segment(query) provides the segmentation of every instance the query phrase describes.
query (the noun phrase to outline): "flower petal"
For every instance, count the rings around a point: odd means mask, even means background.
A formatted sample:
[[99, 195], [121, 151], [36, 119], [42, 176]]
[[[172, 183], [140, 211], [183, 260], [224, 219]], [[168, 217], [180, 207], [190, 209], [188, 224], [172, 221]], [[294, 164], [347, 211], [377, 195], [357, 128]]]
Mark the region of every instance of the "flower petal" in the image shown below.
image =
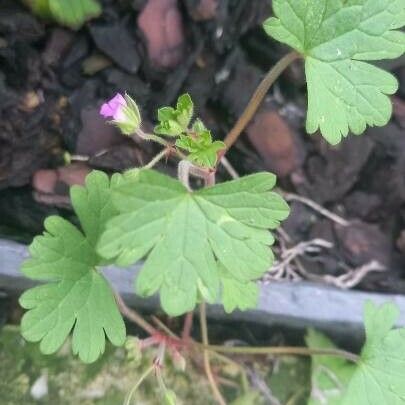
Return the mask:
[[120, 110], [127, 105], [127, 103], [123, 96], [121, 94], [117, 93], [111, 100], [101, 106], [100, 113], [103, 117], [107, 118], [110, 117], [114, 117], [120, 115]]

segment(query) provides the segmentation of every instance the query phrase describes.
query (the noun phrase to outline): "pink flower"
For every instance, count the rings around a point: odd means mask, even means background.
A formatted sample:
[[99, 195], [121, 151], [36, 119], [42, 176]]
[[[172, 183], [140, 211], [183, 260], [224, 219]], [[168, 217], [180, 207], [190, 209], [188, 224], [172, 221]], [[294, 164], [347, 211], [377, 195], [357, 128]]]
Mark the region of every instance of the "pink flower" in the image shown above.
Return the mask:
[[105, 103], [101, 106], [100, 113], [103, 117], [108, 118], [112, 118], [117, 121], [120, 121], [126, 118], [123, 113], [123, 107], [127, 107], [127, 103], [124, 97], [118, 92], [111, 100]]
[[100, 113], [104, 118], [113, 118], [110, 122], [118, 127], [124, 135], [129, 135], [134, 134], [140, 126], [141, 120], [139, 109], [136, 103], [128, 94], [122, 95], [117, 93], [113, 98], [101, 106]]

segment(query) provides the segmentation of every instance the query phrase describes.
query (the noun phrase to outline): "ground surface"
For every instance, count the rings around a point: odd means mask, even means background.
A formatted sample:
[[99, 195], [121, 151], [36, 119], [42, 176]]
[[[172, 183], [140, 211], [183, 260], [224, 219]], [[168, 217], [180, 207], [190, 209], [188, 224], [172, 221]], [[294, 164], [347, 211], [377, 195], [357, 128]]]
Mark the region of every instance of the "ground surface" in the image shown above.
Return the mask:
[[[60, 212], [69, 217], [68, 185], [81, 182], [91, 167], [111, 171], [120, 170], [147, 162], [156, 150], [150, 145], [141, 145], [122, 138], [98, 116], [98, 109], [102, 101], [119, 91], [128, 91], [142, 106], [145, 129], [153, 124], [155, 107], [173, 103], [180, 92], [190, 92], [198, 106], [197, 112], [218, 138], [223, 138], [243, 109], [265, 71], [288, 51], [264, 35], [259, 25], [270, 13], [270, 1], [224, 0], [171, 0], [103, 1], [103, 15], [76, 32], [39, 21], [15, 0], [0, 0], [0, 235], [28, 242], [42, 229], [42, 221], [49, 214]], [[391, 123], [385, 128], [368, 130], [363, 137], [351, 137], [336, 148], [326, 145], [318, 135], [310, 137], [304, 133], [305, 105], [305, 85], [302, 67], [299, 61], [289, 69], [270, 93], [266, 102], [228, 157], [240, 174], [270, 169], [279, 175], [279, 183], [285, 190], [310, 198], [352, 222], [350, 226], [342, 227], [299, 202], [292, 202], [292, 214], [285, 227], [290, 239], [285, 241], [283, 251], [300, 242], [320, 238], [333, 245], [301, 258], [300, 267], [283, 269], [275, 277], [293, 278], [300, 277], [321, 279], [326, 274], [336, 278], [375, 260], [390, 270], [360, 277], [360, 288], [370, 290], [404, 292], [405, 232], [405, 101], [405, 58], [383, 65], [398, 76], [402, 87], [394, 99], [395, 113]], [[64, 152], [87, 157], [88, 161], [66, 166]], [[162, 169], [173, 174], [173, 161]], [[219, 179], [229, 178], [224, 169], [220, 169]]]
[[[266, 37], [259, 26], [271, 13], [270, 0], [103, 0], [103, 15], [76, 32], [40, 21], [16, 0], [0, 0], [0, 236], [28, 243], [41, 231], [44, 217], [57, 213], [72, 218], [67, 194], [69, 185], [80, 183], [92, 167], [111, 172], [141, 165], [149, 160], [157, 151], [154, 147], [124, 139], [98, 116], [98, 110], [102, 102], [116, 93], [127, 91], [142, 106], [145, 129], [153, 126], [157, 106], [173, 104], [180, 93], [190, 92], [197, 106], [197, 113], [219, 140], [223, 138], [245, 106], [264, 73], [288, 50]], [[304, 130], [306, 96], [303, 70], [299, 61], [286, 71], [228, 158], [240, 175], [267, 169], [277, 173], [281, 189], [313, 200], [351, 223], [345, 227], [299, 201], [292, 201], [292, 213], [284, 228], [278, 249], [284, 256], [266, 278], [308, 279], [367, 290], [405, 293], [405, 90], [405, 62], [403, 58], [383, 65], [399, 77], [400, 92], [393, 99], [395, 112], [392, 120], [386, 128], [368, 130], [362, 137], [351, 137], [336, 148], [326, 145], [318, 135], [309, 137]], [[38, 379], [47, 380], [48, 393], [37, 403], [46, 404], [116, 404], [121, 402], [147, 362], [139, 367], [130, 362], [123, 350], [109, 350], [103, 360], [88, 369], [73, 359], [67, 347], [56, 357], [42, 357], [36, 346], [25, 344], [15, 330], [7, 329], [0, 336], [0, 404], [36, 404], [30, 392]], [[287, 358], [280, 363], [246, 364], [251, 383], [257, 387], [269, 386], [282, 403], [302, 404], [309, 392], [308, 362]], [[184, 403], [209, 404], [212, 400], [205, 380], [190, 366], [185, 374], [169, 370], [168, 382]], [[148, 382], [140, 391], [137, 404], [158, 404], [155, 385]], [[80, 156], [87, 161], [66, 165], [66, 153]], [[239, 385], [226, 391], [232, 401], [243, 394]], [[373, 260], [388, 269], [366, 275]], [[159, 170], [174, 173], [175, 162], [170, 162]], [[219, 333], [219, 343], [230, 335], [229, 328]], [[228, 173], [220, 167], [219, 180], [229, 179]], [[318, 244], [301, 244], [316, 239]], [[10, 313], [0, 310], [0, 318]]]
[[[29, 242], [42, 228], [43, 218], [54, 213], [71, 216], [67, 194], [69, 185], [81, 182], [92, 167], [110, 172], [144, 164], [156, 151], [152, 145], [138, 144], [122, 137], [99, 117], [98, 110], [102, 101], [119, 91], [128, 91], [142, 106], [145, 129], [153, 125], [157, 106], [172, 104], [180, 92], [190, 92], [197, 106], [197, 113], [213, 131], [217, 138], [223, 138], [243, 109], [263, 75], [287, 50], [264, 35], [260, 24], [270, 13], [270, 1], [224, 0], [171, 0], [103, 1], [103, 15], [76, 32], [40, 21], [16, 1], [0, 0], [0, 236]], [[292, 213], [284, 228], [289, 238], [283, 238], [280, 252], [293, 248], [297, 243], [323, 239], [315, 252], [302, 256], [305, 246], [291, 252], [301, 260], [292, 267], [282, 265], [270, 278], [309, 278], [347, 287], [359, 284], [359, 288], [378, 291], [404, 292], [405, 238], [405, 62], [403, 58], [383, 65], [398, 76], [401, 83], [400, 91], [393, 99], [395, 113], [391, 122], [385, 128], [371, 129], [361, 137], [351, 137], [335, 148], [326, 145], [318, 135], [310, 137], [304, 133], [305, 105], [305, 84], [302, 67], [299, 61], [286, 72], [271, 92], [257, 115], [228, 157], [240, 175], [268, 169], [278, 174], [280, 186], [285, 190], [309, 198], [350, 221], [350, 226], [342, 226], [298, 201], [292, 202]], [[79, 155], [87, 161], [66, 165], [65, 154]], [[174, 161], [159, 169], [174, 173]], [[218, 174], [219, 180], [230, 178], [222, 167]], [[372, 261], [371, 269], [386, 267], [387, 271], [369, 272]]]
[[[55, 356], [43, 356], [38, 349], [38, 345], [28, 344], [22, 339], [17, 328], [5, 327], [0, 335], [0, 404], [5, 405], [29, 405], [33, 404], [54, 405], [73, 405], [79, 403], [85, 405], [115, 405], [122, 404], [127, 394], [151, 364], [154, 353], [146, 350], [141, 360], [135, 360], [127, 350], [109, 347], [102, 359], [90, 366], [83, 365], [71, 355], [70, 340]], [[284, 405], [289, 399], [293, 405], [304, 405], [310, 389], [308, 361], [291, 357], [286, 357], [275, 362], [269, 359], [259, 362], [250, 359], [245, 365], [249, 382], [244, 383], [234, 366], [214, 363], [214, 370], [227, 379], [228, 386], [224, 388], [227, 400], [234, 405], [258, 405], [270, 403], [268, 398], [277, 398]], [[166, 386], [175, 392], [178, 398], [178, 404], [208, 405], [215, 404], [205, 377], [197, 365], [187, 363], [186, 372], [178, 371], [168, 361], [163, 374]], [[140, 405], [158, 405], [162, 404], [159, 388], [155, 378], [151, 375], [135, 394], [132, 404]]]

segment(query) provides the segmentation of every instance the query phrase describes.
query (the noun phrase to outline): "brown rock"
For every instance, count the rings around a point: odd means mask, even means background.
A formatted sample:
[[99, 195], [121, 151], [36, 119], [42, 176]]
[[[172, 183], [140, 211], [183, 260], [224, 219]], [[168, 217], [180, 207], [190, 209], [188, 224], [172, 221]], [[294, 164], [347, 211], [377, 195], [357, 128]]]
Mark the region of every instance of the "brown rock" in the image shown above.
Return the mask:
[[184, 30], [180, 12], [176, 0], [149, 0], [145, 7], [139, 15], [138, 20], [138, 26], [146, 39], [148, 54], [151, 63], [157, 68], [171, 68], [177, 66], [184, 56]]
[[57, 169], [39, 170], [34, 174], [32, 181], [32, 185], [36, 192], [43, 194], [53, 195], [54, 194], [67, 194], [69, 187], [75, 185], [84, 185], [85, 178], [91, 170], [87, 165], [80, 163], [74, 163]]
[[240, 116], [248, 105], [249, 101], [263, 77], [263, 72], [255, 66], [247, 62], [245, 57], [240, 49], [236, 49], [228, 58], [223, 68], [221, 74], [217, 76], [216, 80], [219, 85], [223, 82], [224, 85], [219, 87], [220, 89], [219, 96], [223, 105], [236, 117]]
[[81, 117], [83, 127], [78, 136], [76, 147], [76, 153], [82, 155], [89, 155], [91, 156], [114, 145], [118, 144], [123, 141], [123, 137], [114, 126], [107, 123], [105, 118], [104, 118], [99, 114], [99, 110], [95, 108], [87, 108], [82, 110]]
[[318, 150], [318, 154], [312, 154], [307, 160], [305, 166], [305, 172], [303, 177], [292, 179], [298, 193], [308, 196], [321, 204], [340, 201], [354, 186], [361, 176], [362, 172], [373, 152], [375, 143], [371, 137], [366, 136], [350, 137], [342, 141], [338, 146], [332, 147], [322, 140], [315, 144]]
[[58, 180], [64, 183], [69, 186], [78, 185], [84, 185], [86, 176], [90, 173], [91, 169], [87, 165], [80, 163], [74, 163], [69, 165], [58, 168]]
[[59, 64], [63, 55], [69, 48], [74, 40], [74, 35], [71, 31], [64, 29], [58, 27], [58, 28], [53, 29], [47, 42], [46, 47], [42, 55], [44, 62], [48, 65], [54, 66]]
[[302, 146], [296, 134], [283, 117], [273, 108], [269, 106], [264, 106], [256, 115], [254, 119], [248, 127], [246, 131], [250, 140], [263, 160], [266, 168], [281, 177], [289, 175], [301, 165], [303, 161], [304, 155]]
[[53, 193], [58, 177], [56, 170], [41, 170], [37, 171], [33, 176], [32, 183], [33, 188], [37, 191], [43, 193]]
[[216, 17], [218, 6], [218, 0], [189, 0], [185, 2], [192, 18], [196, 21], [203, 21], [212, 19]]
[[335, 225], [336, 236], [337, 236], [339, 243], [345, 257], [352, 265], [357, 266], [364, 265], [372, 260], [376, 260], [383, 265], [388, 266], [391, 258], [391, 247], [392, 242], [387, 234], [383, 233], [380, 228], [376, 225], [357, 220], [346, 227]]
[[351, 217], [360, 218], [366, 220], [374, 220], [378, 219], [378, 213], [380, 212], [380, 208], [383, 203], [382, 199], [378, 194], [374, 194], [368, 193], [363, 191], [355, 190], [344, 199], [344, 204], [349, 215], [347, 216]]

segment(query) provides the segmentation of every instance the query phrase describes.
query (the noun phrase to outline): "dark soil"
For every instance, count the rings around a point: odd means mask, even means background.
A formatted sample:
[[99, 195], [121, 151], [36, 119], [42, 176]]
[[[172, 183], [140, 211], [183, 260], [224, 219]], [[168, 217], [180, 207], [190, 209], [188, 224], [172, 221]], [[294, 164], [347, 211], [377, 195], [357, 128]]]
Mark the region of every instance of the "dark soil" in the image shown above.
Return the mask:
[[[29, 242], [42, 228], [43, 218], [56, 212], [71, 217], [67, 195], [69, 185], [80, 183], [91, 168], [99, 168], [111, 172], [143, 164], [157, 152], [153, 145], [138, 144], [121, 136], [99, 116], [98, 110], [102, 102], [116, 93], [127, 91], [142, 107], [145, 129], [153, 125], [156, 107], [174, 103], [180, 93], [189, 92], [195, 101], [197, 112], [218, 138], [223, 138], [245, 106], [264, 73], [288, 50], [265, 36], [260, 25], [271, 12], [270, 0], [103, 0], [103, 15], [76, 32], [40, 21], [15, 0], [0, 0], [0, 236]], [[392, 121], [384, 128], [370, 129], [361, 137], [352, 136], [337, 147], [331, 148], [317, 135], [310, 137], [304, 131], [306, 100], [304, 72], [299, 61], [288, 69], [271, 92], [253, 121], [227, 157], [241, 175], [262, 170], [270, 170], [279, 175], [279, 184], [283, 189], [312, 199], [351, 222], [349, 228], [337, 225], [298, 202], [292, 203], [292, 213], [284, 228], [292, 238], [291, 245], [314, 238], [322, 238], [333, 243], [334, 247], [316, 258], [307, 257], [303, 262], [308, 271], [318, 275], [328, 274], [333, 276], [376, 259], [390, 270], [369, 275], [360, 284], [361, 289], [405, 293], [405, 58], [383, 64], [400, 78], [401, 89], [393, 99], [395, 112]], [[87, 158], [87, 162], [66, 166], [65, 152]], [[170, 161], [162, 169], [174, 174], [175, 162]], [[224, 181], [229, 176], [221, 168], [218, 176]]]

